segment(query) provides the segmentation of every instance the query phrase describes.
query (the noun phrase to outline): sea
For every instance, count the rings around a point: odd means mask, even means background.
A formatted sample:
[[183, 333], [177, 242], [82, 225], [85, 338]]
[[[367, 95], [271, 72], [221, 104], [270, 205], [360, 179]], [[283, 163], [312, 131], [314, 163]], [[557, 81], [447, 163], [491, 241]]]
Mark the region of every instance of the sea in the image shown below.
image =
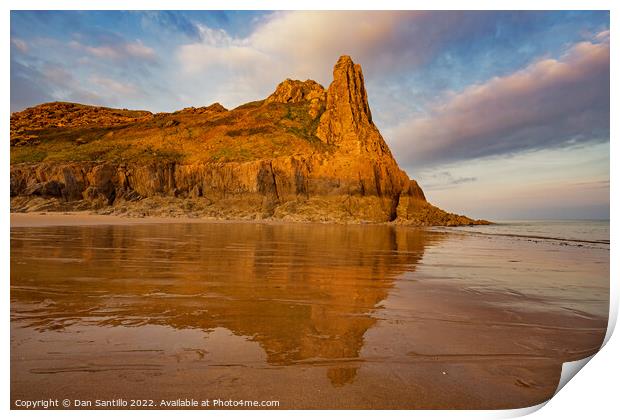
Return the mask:
[[472, 234], [502, 236], [534, 241], [545, 241], [573, 246], [584, 246], [609, 248], [610, 240], [610, 220], [505, 220], [489, 225], [454, 227], [447, 229], [440, 228], [437, 230], [448, 230], [464, 232]]

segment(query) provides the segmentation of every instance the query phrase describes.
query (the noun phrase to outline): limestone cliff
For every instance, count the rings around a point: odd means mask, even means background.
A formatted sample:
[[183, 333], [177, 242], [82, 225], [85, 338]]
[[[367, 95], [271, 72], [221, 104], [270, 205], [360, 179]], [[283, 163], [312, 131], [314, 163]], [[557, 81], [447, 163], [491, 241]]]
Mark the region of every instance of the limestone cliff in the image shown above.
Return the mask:
[[62, 103], [43, 104], [11, 115], [11, 211], [95, 210], [99, 212], [133, 215], [181, 215], [252, 219], [267, 218], [302, 221], [368, 222], [392, 222], [419, 225], [451, 225], [485, 223], [445, 212], [428, 203], [420, 187], [401, 170], [372, 120], [361, 68], [346, 55], [338, 60], [333, 73], [334, 79], [327, 90], [314, 81], [286, 80], [278, 85], [274, 93], [264, 100], [246, 104], [229, 111], [219, 104], [198, 108], [188, 108], [172, 113], [153, 114], [145, 111], [131, 111]]

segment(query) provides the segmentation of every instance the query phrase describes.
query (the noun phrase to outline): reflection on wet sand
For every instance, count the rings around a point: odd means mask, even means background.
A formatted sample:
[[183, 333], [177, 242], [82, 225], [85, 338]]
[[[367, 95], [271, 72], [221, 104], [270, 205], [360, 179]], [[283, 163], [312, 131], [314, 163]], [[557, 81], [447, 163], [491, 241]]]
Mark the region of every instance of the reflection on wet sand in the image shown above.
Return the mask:
[[150, 225], [16, 227], [11, 229], [11, 399], [55, 398], [146, 398], [150, 399], [211, 398], [281, 401], [281, 408], [515, 408], [541, 403], [553, 394], [563, 362], [587, 356], [598, 350], [605, 332], [608, 297], [608, 251], [572, 249], [460, 235], [385, 226], [294, 225], [181, 223]]
[[[267, 355], [267, 363], [285, 365], [300, 361], [343, 360], [359, 358], [365, 332], [377, 322], [372, 315], [377, 305], [386, 298], [395, 276], [406, 270], [412, 271], [423, 254], [426, 244], [438, 241], [440, 235], [373, 226], [344, 229], [334, 226], [243, 225], [238, 226], [177, 224], [152, 226], [106, 226], [86, 228], [67, 227], [14, 230], [12, 245], [12, 319], [27, 328], [41, 331], [67, 328], [72, 325], [122, 326], [167, 325], [178, 329], [197, 328], [207, 331], [222, 327], [259, 343]], [[332, 367], [326, 372], [332, 384], [340, 385], [353, 381], [357, 367]]]

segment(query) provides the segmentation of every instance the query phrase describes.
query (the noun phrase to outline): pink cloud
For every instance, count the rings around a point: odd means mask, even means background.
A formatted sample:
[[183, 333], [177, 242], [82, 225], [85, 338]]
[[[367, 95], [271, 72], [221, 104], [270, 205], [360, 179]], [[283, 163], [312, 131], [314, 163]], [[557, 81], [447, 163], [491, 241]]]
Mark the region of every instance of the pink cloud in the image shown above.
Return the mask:
[[140, 41], [96, 46], [85, 45], [77, 41], [73, 40], [69, 44], [70, 47], [87, 53], [98, 58], [110, 60], [118, 60], [130, 58], [148, 61], [156, 61], [157, 55], [153, 49], [145, 45]]
[[24, 40], [17, 38], [12, 38], [11, 41], [12, 46], [13, 46], [18, 50], [23, 53], [24, 53], [28, 52], [29, 48], [28, 44]]
[[201, 39], [178, 47], [176, 57], [184, 78], [207, 73], [218, 91], [212, 91], [212, 97], [231, 106], [266, 96], [285, 78], [312, 79], [327, 86], [331, 82], [333, 66], [340, 55], [347, 54], [363, 65], [369, 80], [374, 73], [379, 79], [383, 75], [401, 71], [408, 72], [426, 63], [442, 45], [466, 33], [488, 30], [492, 22], [483, 14], [452, 12], [380, 11], [288, 11], [273, 13], [264, 18], [247, 37], [235, 37], [222, 30], [210, 28], [197, 24]]
[[402, 163], [422, 165], [430, 163], [504, 154], [525, 150], [555, 147], [571, 142], [594, 140], [605, 140], [609, 135], [609, 41], [604, 35], [595, 37], [596, 41], [573, 44], [560, 58], [543, 58], [508, 76], [493, 78], [482, 84], [473, 85], [460, 92], [446, 95], [440, 102], [435, 104], [427, 115], [411, 119], [390, 130], [388, 137]]

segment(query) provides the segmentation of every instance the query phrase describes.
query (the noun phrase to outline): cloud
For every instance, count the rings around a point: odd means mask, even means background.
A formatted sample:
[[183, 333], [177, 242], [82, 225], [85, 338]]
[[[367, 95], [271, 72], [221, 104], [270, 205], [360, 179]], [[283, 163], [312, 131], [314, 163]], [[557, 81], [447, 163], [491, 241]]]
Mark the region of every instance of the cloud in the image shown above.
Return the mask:
[[402, 164], [416, 167], [446, 162], [509, 154], [526, 150], [551, 148], [588, 141], [606, 141], [609, 136], [610, 62], [609, 37], [602, 33], [592, 41], [580, 42], [571, 46], [560, 58], [541, 58], [522, 69], [507, 76], [496, 77], [481, 84], [472, 85], [460, 92], [448, 94], [425, 115], [412, 118], [386, 133], [391, 145]]
[[12, 46], [13, 46], [19, 51], [23, 53], [27, 53], [29, 49], [27, 42], [21, 39], [17, 38], [12, 38], [11, 41]]
[[123, 97], [139, 94], [139, 90], [133, 85], [128, 83], [124, 83], [108, 78], [98, 76], [94, 76], [90, 78], [91, 83], [99, 87], [109, 95], [113, 94]]
[[274, 13], [246, 39], [247, 44], [274, 57], [284, 60], [297, 72], [317, 75], [324, 82], [331, 80], [331, 68], [340, 55], [349, 54], [362, 64], [368, 75], [382, 75], [386, 73], [410, 72], [429, 61], [450, 42], [484, 33], [494, 33], [496, 13], [482, 12], [380, 11], [300, 11]]
[[[577, 146], [558, 149], [533, 150], [502, 156], [498, 156], [433, 165], [409, 172], [424, 190], [428, 200], [443, 209], [489, 220], [526, 217], [533, 218], [557, 218], [561, 215], [571, 213], [571, 217], [590, 218], [601, 217], [602, 212], [585, 209], [585, 206], [606, 206], [609, 213], [609, 143], [589, 143]], [[443, 180], [476, 177], [475, 182], [464, 182], [455, 187], [444, 185]], [[552, 210], [559, 210], [555, 216]]]
[[137, 41], [132, 43], [128, 43], [124, 45], [124, 49], [128, 56], [138, 58], [144, 59], [150, 61], [154, 61], [157, 57], [155, 52], [152, 48], [145, 46], [141, 41]]
[[610, 32], [609, 30], [605, 30], [595, 34], [595, 39], [600, 42], [604, 42], [609, 43], [610, 37]]
[[33, 104], [48, 102], [54, 99], [48, 92], [48, 86], [39, 72], [11, 59], [10, 86], [10, 104], [11, 112], [19, 111]]
[[81, 88], [78, 82], [67, 69], [58, 64], [50, 62], [44, 62], [38, 67], [11, 60], [11, 70], [10, 74], [11, 84], [11, 91], [10, 106], [12, 112], [21, 110], [34, 104], [53, 101], [62, 100], [94, 104], [100, 104], [105, 102], [103, 97], [89, 90]]
[[217, 88], [211, 93], [230, 106], [245, 101], [254, 100], [268, 94], [283, 78], [313, 79], [325, 85], [331, 82], [333, 66], [340, 55], [347, 54], [363, 65], [367, 79], [379, 80], [400, 73], [407, 73], [426, 63], [447, 43], [477, 32], [493, 32], [494, 26], [489, 14], [456, 12], [350, 11], [294, 11], [290, 12], [276, 12], [260, 18], [253, 32], [245, 37], [235, 37], [223, 30], [211, 28], [201, 24], [195, 25], [200, 35], [196, 41], [181, 45], [175, 53], [183, 78], [193, 78], [197, 75], [207, 74]]
[[224, 30], [215, 30], [201, 25], [200, 31], [203, 42], [184, 45], [179, 48], [178, 57], [185, 73], [193, 75], [220, 69], [224, 69], [238, 73], [248, 72], [259, 72], [262, 67], [269, 62], [270, 57], [256, 49], [249, 46], [244, 42], [231, 38]]
[[609, 178], [604, 180], [600, 180], [584, 182], [578, 182], [571, 184], [574, 186], [592, 189], [609, 189], [610, 187], [610, 182]]
[[148, 27], [155, 23], [158, 27], [158, 30], [162, 28], [173, 33], [181, 33], [193, 40], [200, 40], [200, 32], [198, 26], [193, 22], [182, 14], [174, 11], [144, 11], [142, 21], [143, 26]]
[[424, 188], [430, 191], [435, 190], [441, 190], [453, 188], [459, 185], [468, 183], [472, 183], [477, 181], [477, 177], [469, 176], [464, 177], [464, 176], [455, 177], [451, 172], [447, 171], [439, 171], [441, 172], [434, 173], [430, 175], [426, 178], [426, 182]]
[[115, 44], [106, 44], [95, 46], [85, 45], [75, 39], [69, 43], [70, 48], [85, 52], [97, 58], [117, 61], [120, 60], [132, 59], [141, 60], [149, 62], [155, 62], [157, 59], [157, 55], [154, 49], [144, 45], [141, 41], [138, 40], [134, 42], [123, 42]]
[[[152, 104], [169, 99], [175, 95], [169, 91], [167, 86], [162, 86], [153, 79], [151, 70], [160, 68], [155, 51], [139, 40], [129, 42], [118, 34], [102, 30], [94, 30], [86, 33], [71, 33], [72, 40], [68, 42], [46, 37], [34, 37], [28, 40], [27, 49], [20, 48], [20, 54], [11, 54], [11, 111], [17, 111], [42, 102], [59, 101], [67, 101], [109, 106], [143, 107], [145, 102]], [[13, 36], [12, 45], [19, 48], [19, 38]], [[48, 50], [55, 51], [52, 56], [40, 53]], [[151, 88], [144, 89], [144, 84]]]
[[52, 62], [44, 62], [40, 69], [38, 78], [48, 85], [47, 90], [55, 100], [65, 100], [89, 104], [95, 104], [105, 102], [102, 96], [92, 91], [90, 86], [86, 89], [82, 87], [83, 85], [73, 76], [69, 70], [60, 64]]

